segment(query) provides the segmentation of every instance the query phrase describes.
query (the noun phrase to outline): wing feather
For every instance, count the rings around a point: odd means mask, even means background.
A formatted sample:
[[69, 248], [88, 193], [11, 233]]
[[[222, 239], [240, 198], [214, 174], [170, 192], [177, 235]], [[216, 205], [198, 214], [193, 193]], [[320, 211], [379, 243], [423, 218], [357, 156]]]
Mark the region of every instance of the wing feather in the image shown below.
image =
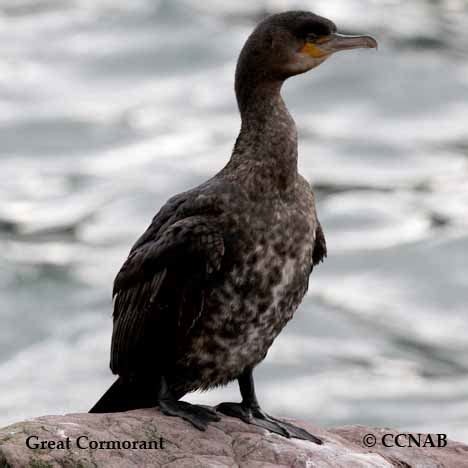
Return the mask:
[[315, 238], [314, 248], [313, 253], [313, 267], [324, 261], [327, 256], [327, 247], [325, 238], [321, 224], [319, 223], [316, 229]]
[[214, 219], [207, 216], [192, 216], [175, 222], [166, 227], [156, 238], [150, 239], [132, 251], [117, 276], [114, 285], [114, 326], [111, 349], [111, 370], [119, 375], [136, 373], [141, 369], [154, 364], [159, 356], [167, 366], [175, 357], [185, 336], [194, 326], [202, 313], [208, 281], [212, 275], [220, 269], [224, 250], [224, 242]]

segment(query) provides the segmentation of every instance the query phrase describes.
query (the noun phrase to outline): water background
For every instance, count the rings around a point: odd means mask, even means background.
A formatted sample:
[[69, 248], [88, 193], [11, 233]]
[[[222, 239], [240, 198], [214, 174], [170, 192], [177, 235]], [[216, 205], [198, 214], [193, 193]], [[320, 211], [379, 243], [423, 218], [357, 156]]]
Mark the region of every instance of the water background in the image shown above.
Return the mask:
[[[113, 380], [108, 367], [111, 326], [111, 287], [113, 278], [135, 240], [169, 196], [200, 183], [220, 169], [227, 161], [240, 125], [233, 92], [233, 73], [238, 52], [255, 22], [268, 12], [309, 7], [335, 21], [343, 32], [371, 33], [381, 42], [379, 51], [355, 51], [337, 55], [312, 73], [290, 80], [283, 93], [300, 131], [300, 170], [316, 187], [319, 214], [329, 244], [329, 259], [312, 274], [308, 296], [257, 372], [257, 388], [264, 408], [276, 414], [309, 419], [321, 425], [365, 424], [446, 433], [452, 438], [468, 442], [468, 2], [461, 0], [341, 0], [294, 1], [86, 0], [1, 0], [0, 15], [0, 425], [37, 415], [87, 411]], [[190, 400], [215, 404], [224, 399], [239, 399], [236, 384], [224, 389], [193, 395]]]

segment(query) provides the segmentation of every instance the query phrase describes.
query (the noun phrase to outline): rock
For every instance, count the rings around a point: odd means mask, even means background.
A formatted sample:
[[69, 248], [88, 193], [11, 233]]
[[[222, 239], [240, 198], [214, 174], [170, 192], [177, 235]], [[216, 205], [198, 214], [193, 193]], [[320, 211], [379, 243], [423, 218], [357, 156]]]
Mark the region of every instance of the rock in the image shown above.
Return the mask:
[[[400, 468], [432, 467], [459, 468], [468, 467], [468, 445], [447, 440], [447, 446], [442, 448], [430, 447], [430, 443], [437, 444], [437, 435], [421, 437], [421, 443], [426, 442], [426, 447], [404, 447], [385, 448], [382, 444], [382, 437], [387, 434], [387, 441], [392, 442], [397, 434], [395, 430], [353, 426], [325, 430], [309, 423], [294, 422], [324, 440], [321, 446], [295, 439], [287, 439], [229, 417], [211, 425], [206, 432], [200, 432], [182, 419], [164, 416], [156, 409], [146, 409], [112, 414], [72, 414], [61, 416], [45, 416], [17, 423], [0, 430], [0, 468], [13, 467], [49, 468], [56, 467], [83, 468], [94, 467], [147, 467], [183, 468], [232, 467], [253, 468], [292, 467], [329, 468], [346, 467]], [[364, 446], [363, 437], [371, 433], [379, 441], [373, 449]], [[400, 439], [408, 446], [407, 437]], [[372, 442], [372, 436], [368, 436], [367, 442]], [[39, 448], [28, 448], [27, 440], [30, 446]], [[99, 448], [89, 448], [101, 444]]]

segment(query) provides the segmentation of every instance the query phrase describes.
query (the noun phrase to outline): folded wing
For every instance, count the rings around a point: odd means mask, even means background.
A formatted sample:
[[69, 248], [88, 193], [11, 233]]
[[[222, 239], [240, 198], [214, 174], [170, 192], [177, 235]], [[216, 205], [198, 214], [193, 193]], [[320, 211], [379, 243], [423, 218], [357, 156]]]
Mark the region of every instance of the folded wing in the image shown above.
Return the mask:
[[114, 324], [111, 349], [111, 368], [114, 373], [121, 375], [134, 375], [151, 367], [157, 371], [164, 372], [175, 360], [185, 337], [190, 331], [203, 312], [204, 299], [209, 289], [209, 282], [220, 269], [224, 253], [224, 241], [213, 216], [191, 216], [174, 222], [168, 222], [158, 230], [149, 227], [143, 241], [136, 244], [116, 277], [114, 284]]

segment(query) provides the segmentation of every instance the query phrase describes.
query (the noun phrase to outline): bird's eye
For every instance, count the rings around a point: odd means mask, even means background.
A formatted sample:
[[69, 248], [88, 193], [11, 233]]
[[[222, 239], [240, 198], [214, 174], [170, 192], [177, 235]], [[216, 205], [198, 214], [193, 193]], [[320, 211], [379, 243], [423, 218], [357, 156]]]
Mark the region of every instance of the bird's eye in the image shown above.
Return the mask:
[[314, 33], [309, 33], [308, 35], [307, 33], [306, 41], [309, 42], [314, 42], [320, 37], [316, 34]]

